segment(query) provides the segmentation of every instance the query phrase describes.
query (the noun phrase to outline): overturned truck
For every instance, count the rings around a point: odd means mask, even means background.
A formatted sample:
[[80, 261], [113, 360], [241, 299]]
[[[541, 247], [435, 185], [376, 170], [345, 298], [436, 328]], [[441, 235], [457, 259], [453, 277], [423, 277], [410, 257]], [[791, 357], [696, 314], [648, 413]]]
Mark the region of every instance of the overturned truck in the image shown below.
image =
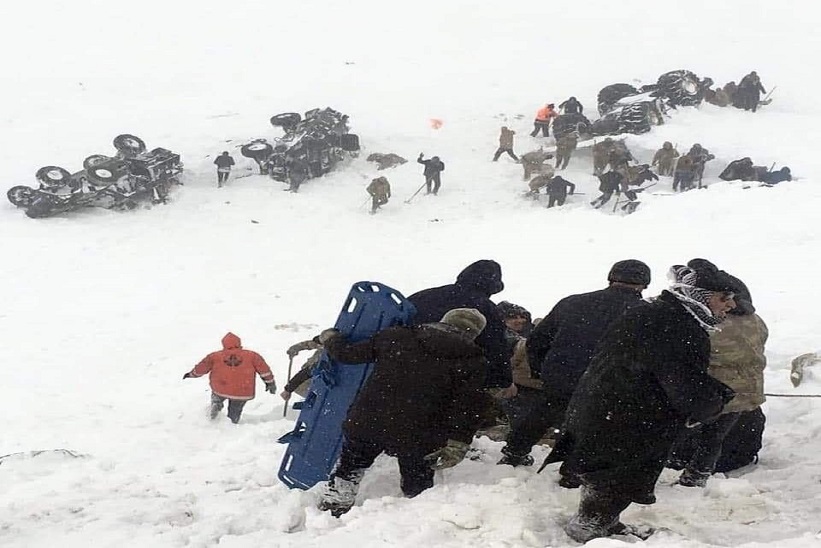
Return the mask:
[[272, 143], [265, 139], [257, 139], [241, 146], [241, 154], [257, 162], [261, 174], [267, 174], [275, 180], [283, 182], [287, 181], [289, 164], [297, 159], [306, 163], [309, 169], [309, 178], [319, 177], [327, 173], [348, 156], [356, 156], [360, 148], [358, 135], [349, 132], [348, 116], [330, 108], [317, 108], [306, 112], [304, 118], [298, 113], [284, 113], [273, 116], [270, 120], [272, 125], [283, 130], [283, 136], [274, 138]]
[[153, 203], [165, 203], [171, 186], [179, 183], [178, 177], [184, 168], [179, 155], [163, 148], [156, 148], [147, 152], [145, 143], [138, 136], [123, 134], [115, 138], [113, 143], [117, 153], [113, 156], [95, 154], [86, 158], [83, 163], [84, 169], [73, 174], [60, 166], [44, 166], [34, 174], [39, 184], [38, 188], [23, 186], [12, 187], [7, 193], [8, 200], [16, 206], [25, 210], [26, 215], [32, 218], [47, 217], [86, 207], [101, 207], [109, 209], [134, 209], [140, 200], [149, 200]]

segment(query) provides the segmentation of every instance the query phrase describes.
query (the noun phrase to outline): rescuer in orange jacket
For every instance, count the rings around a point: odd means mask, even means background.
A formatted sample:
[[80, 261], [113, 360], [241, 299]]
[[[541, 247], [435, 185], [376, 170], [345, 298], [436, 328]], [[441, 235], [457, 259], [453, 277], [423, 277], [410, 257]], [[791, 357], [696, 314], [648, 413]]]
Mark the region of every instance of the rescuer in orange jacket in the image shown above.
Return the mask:
[[530, 137], [536, 137], [541, 129], [544, 138], [549, 136], [548, 131], [551, 120], [559, 115], [555, 110], [555, 105], [551, 103], [541, 108], [537, 111], [536, 117], [534, 123], [534, 129]]
[[276, 394], [276, 384], [272, 373], [266, 362], [258, 353], [242, 348], [240, 338], [229, 331], [222, 339], [223, 350], [210, 353], [189, 372], [184, 374], [183, 379], [200, 377], [208, 373], [212, 392], [211, 398], [210, 419], [215, 419], [223, 408], [224, 401], [228, 398], [228, 417], [234, 424], [238, 423], [245, 403], [255, 397], [255, 373], [259, 375], [264, 382], [269, 393]]

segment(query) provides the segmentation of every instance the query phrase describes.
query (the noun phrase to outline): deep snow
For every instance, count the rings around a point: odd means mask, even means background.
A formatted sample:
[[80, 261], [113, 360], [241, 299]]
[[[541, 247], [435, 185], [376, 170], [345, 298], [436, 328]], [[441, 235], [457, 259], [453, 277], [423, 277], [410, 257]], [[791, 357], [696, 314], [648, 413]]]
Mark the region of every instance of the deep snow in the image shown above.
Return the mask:
[[[0, 455], [64, 447], [83, 458], [53, 452], [5, 460], [0, 466], [0, 546], [360, 546], [571, 546], [560, 526], [576, 508], [578, 493], [557, 487], [555, 472], [495, 466], [501, 445], [483, 438], [475, 441], [488, 455], [440, 474], [435, 488], [412, 500], [401, 499], [395, 462], [383, 457], [366, 477], [356, 509], [338, 521], [313, 509], [316, 492], [289, 491], [275, 478], [283, 448], [274, 441], [291, 428], [279, 398], [260, 391], [238, 426], [206, 420], [207, 381], [179, 379], [231, 329], [269, 361], [281, 387], [286, 380], [286, 348], [332, 323], [352, 282], [377, 279], [407, 293], [452, 281], [464, 265], [483, 257], [501, 262], [507, 288], [497, 297], [524, 305], [541, 317], [564, 295], [601, 288], [614, 260], [638, 257], [654, 268], [650, 296], [664, 288], [667, 267], [702, 255], [745, 280], [769, 329], [767, 387], [768, 392], [821, 394], [821, 371], [808, 370], [803, 386], [794, 390], [788, 380], [790, 358], [819, 348], [819, 204], [818, 76], [807, 68], [820, 51], [811, 2], [576, 2], [557, 5], [529, 0], [505, 4], [423, 0], [398, 6], [365, 0], [352, 5], [318, 0], [289, 3], [204, 1], [185, 5], [149, 0], [130, 7], [85, 0], [71, 3], [50, 1], [3, 7], [5, 64], [0, 122], [6, 187], [32, 183], [36, 168], [53, 163], [75, 171], [88, 154], [110, 152], [113, 137], [125, 131], [184, 155], [184, 182], [167, 206], [122, 213], [94, 209], [43, 220], [31, 220], [7, 203], [0, 205], [3, 300], [0, 316], [4, 405], [0, 426]], [[675, 68], [688, 68], [721, 84], [756, 69], [768, 88], [777, 85], [773, 104], [755, 114], [707, 105], [674, 113], [668, 124], [626, 142], [646, 162], [665, 139], [683, 151], [698, 141], [718, 156], [705, 173], [710, 189], [669, 197], [670, 179], [662, 179], [633, 216], [588, 207], [596, 194], [588, 150], [579, 150], [565, 175], [585, 194], [552, 211], [522, 198], [521, 168], [506, 158], [490, 163], [501, 124], [517, 130], [516, 151], [522, 154], [544, 142], [528, 137], [533, 113], [542, 103], [577, 96], [592, 115], [598, 89], [614, 82], [648, 82]], [[712, 480], [704, 491], [670, 486], [676, 473], [666, 470], [659, 483], [657, 505], [628, 509], [626, 520], [670, 528], [649, 539], [647, 546], [772, 546], [796, 548], [821, 545], [821, 399], [771, 398], [764, 407], [769, 419], [760, 465]], [[266, 120], [274, 113], [330, 106], [347, 113], [365, 148], [361, 157], [292, 195], [281, 184], [252, 174], [217, 190], [212, 156], [227, 148], [238, 161], [235, 177], [254, 167], [235, 147], [251, 138], [277, 135]], [[789, 165], [799, 180], [768, 189], [718, 181], [716, 176], [729, 160], [750, 155], [760, 165]], [[388, 173], [395, 196], [380, 214], [368, 216], [364, 188], [377, 171], [363, 159], [371, 151], [403, 154], [410, 162]], [[441, 195], [403, 203], [423, 182], [414, 157], [422, 150], [447, 162]], [[589, 546], [619, 546], [619, 540], [600, 539]], [[441, 130], [430, 129], [431, 117], [445, 121]]]

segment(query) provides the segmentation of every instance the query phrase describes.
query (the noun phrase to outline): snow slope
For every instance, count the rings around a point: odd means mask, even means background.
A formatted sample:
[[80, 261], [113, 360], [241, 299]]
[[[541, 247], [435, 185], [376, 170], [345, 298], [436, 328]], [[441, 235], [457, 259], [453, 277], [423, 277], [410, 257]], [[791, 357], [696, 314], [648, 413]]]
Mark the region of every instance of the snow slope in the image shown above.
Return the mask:
[[[96, 209], [35, 222], [7, 203], [0, 205], [1, 278], [0, 339], [6, 355], [0, 373], [5, 405], [0, 420], [0, 455], [63, 447], [80, 457], [54, 452], [5, 459], [0, 466], [0, 546], [354, 546], [573, 546], [560, 527], [576, 508], [578, 493], [557, 487], [555, 472], [495, 466], [501, 445], [482, 438], [474, 443], [488, 454], [438, 475], [436, 487], [413, 500], [401, 499], [395, 462], [383, 457], [366, 477], [357, 508], [338, 521], [313, 509], [317, 492], [289, 491], [275, 479], [283, 447], [275, 443], [295, 418], [282, 419], [282, 400], [262, 392], [247, 406], [241, 425], [206, 420], [207, 381], [179, 379], [231, 329], [269, 360], [280, 386], [286, 381], [286, 348], [331, 324], [351, 283], [370, 278], [408, 293], [452, 281], [462, 267], [481, 257], [502, 263], [506, 290], [496, 297], [522, 304], [541, 317], [564, 295], [601, 288], [612, 261], [635, 256], [651, 264], [654, 280], [647, 296], [664, 289], [666, 268], [694, 257], [707, 257], [746, 281], [769, 328], [767, 391], [821, 394], [821, 372], [810, 369], [799, 390], [788, 383], [790, 358], [819, 348], [819, 203], [818, 105], [811, 93], [821, 81], [806, 63], [821, 51], [809, 2], [599, 2], [548, 3], [525, 0], [505, 4], [422, 0], [397, 6], [368, 0], [349, 5], [323, 0], [174, 3], [147, 0], [129, 9], [96, 0], [72, 3], [44, 2], [2, 7], [8, 25], [0, 39], [6, 58], [0, 121], [6, 187], [32, 183], [35, 169], [50, 163], [76, 170], [88, 154], [110, 152], [113, 136], [127, 132], [184, 155], [184, 183], [167, 206], [121, 213]], [[522, 198], [521, 168], [506, 158], [491, 164], [500, 124], [516, 129], [518, 153], [552, 142], [528, 138], [533, 113], [541, 104], [575, 95], [594, 113], [596, 92], [610, 82], [652, 82], [663, 71], [686, 67], [721, 84], [756, 69], [767, 87], [778, 85], [773, 104], [755, 114], [707, 105], [674, 113], [668, 124], [626, 142], [646, 162], [665, 139], [685, 150], [698, 141], [718, 156], [707, 168], [708, 190], [669, 197], [670, 181], [662, 179], [635, 214], [626, 217], [586, 205], [596, 194], [588, 152], [580, 148], [565, 175], [585, 194], [552, 211]], [[771, 398], [765, 407], [769, 420], [760, 465], [712, 480], [704, 491], [671, 486], [676, 473], [664, 471], [654, 507], [630, 507], [626, 520], [670, 528], [646, 541], [648, 546], [772, 546], [796, 548], [821, 545], [821, 399]], [[235, 147], [250, 138], [277, 135], [266, 120], [277, 112], [305, 110], [327, 105], [347, 113], [365, 148], [360, 158], [293, 194], [254, 172]], [[762, 165], [789, 165], [799, 180], [768, 189], [721, 182], [715, 177], [727, 162], [743, 155]], [[411, 161], [388, 173], [395, 197], [378, 216], [367, 215], [365, 185], [376, 173], [366, 153], [393, 151]], [[402, 203], [422, 182], [416, 154], [440, 155], [447, 165], [441, 195]], [[231, 149], [242, 177], [216, 190], [213, 155]], [[620, 546], [619, 540], [600, 539], [589, 546]], [[438, 131], [429, 128], [430, 117], [445, 121]]]

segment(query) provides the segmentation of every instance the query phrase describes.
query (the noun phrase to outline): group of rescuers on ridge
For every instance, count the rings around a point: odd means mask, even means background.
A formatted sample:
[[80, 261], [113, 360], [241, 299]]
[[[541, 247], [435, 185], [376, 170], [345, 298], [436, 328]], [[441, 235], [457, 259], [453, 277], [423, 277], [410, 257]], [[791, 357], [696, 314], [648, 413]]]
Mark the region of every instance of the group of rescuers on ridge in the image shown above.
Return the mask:
[[[547, 435], [554, 438], [552, 450], [542, 466], [560, 461], [559, 486], [581, 489], [578, 510], [565, 526], [566, 533], [578, 542], [619, 534], [643, 534], [638, 528], [621, 523], [620, 515], [631, 503], [654, 504], [654, 485], [665, 465], [671, 466], [671, 453], [686, 440], [690, 453], [678, 453], [681, 486], [704, 487], [726, 448], [723, 443], [736, 423], [751, 413], [761, 414], [767, 326], [755, 312], [750, 292], [741, 280], [702, 258], [669, 269], [670, 287], [655, 298], [641, 298], [652, 277], [648, 265], [629, 258], [611, 265], [606, 288], [561, 299], [541, 321], [531, 322], [530, 312], [510, 302], [494, 303], [490, 298], [504, 289], [500, 264], [482, 259], [467, 266], [452, 284], [423, 290], [407, 297], [417, 310], [411, 325], [387, 328], [360, 342], [351, 342], [334, 329], [325, 329], [316, 337], [287, 349], [292, 358], [305, 349], [316, 353], [279, 395], [286, 400], [306, 382], [322, 351], [342, 364], [374, 362], [373, 372], [351, 406], [343, 426], [344, 440], [338, 463], [320, 499], [319, 508], [338, 517], [353, 508], [362, 476], [381, 452], [398, 458], [402, 494], [412, 498], [434, 485], [434, 471], [457, 465], [466, 457], [473, 437], [506, 416], [509, 429], [499, 465], [532, 466], [531, 448]], [[253, 398], [255, 373], [260, 375], [269, 393], [277, 393], [273, 375], [259, 354], [242, 348], [238, 337], [230, 333], [223, 338], [223, 349], [204, 358], [184, 378], [211, 374], [211, 418], [217, 417], [227, 399], [229, 419], [238, 422], [245, 402]]]
[[[637, 194], [643, 190], [642, 184], [649, 181], [657, 181], [659, 176], [673, 177], [672, 190], [682, 192], [695, 188], [703, 188], [702, 180], [706, 163], [716, 157], [696, 142], [686, 154], [681, 155], [671, 142], [665, 142], [653, 157], [651, 164], [639, 164], [623, 142], [608, 137], [592, 146], [593, 171], [600, 181], [599, 190], [602, 194], [590, 203], [598, 209], [608, 202], [614, 194], [624, 194], [627, 199], [621, 208], [629, 213], [637, 207]], [[493, 156], [494, 163], [504, 152], [523, 167], [523, 179], [528, 182], [527, 196], [537, 199], [542, 189], [548, 197], [548, 208], [564, 205], [568, 195], [575, 194], [575, 184], [554, 173], [566, 169], [578, 144], [579, 136], [575, 131], [557, 137], [555, 155], [540, 148], [518, 157], [513, 149], [515, 132], [504, 125], [500, 130], [499, 145]], [[755, 112], [764, 88], [754, 70], [743, 78], [740, 85], [730, 82], [722, 88], [706, 90], [705, 100], [718, 106], [734, 106]], [[754, 166], [751, 158], [744, 158], [730, 163], [719, 177], [724, 180], [761, 181], [767, 185], [792, 180], [790, 169], [786, 166], [774, 171], [764, 166]], [[548, 137], [551, 124], [560, 114], [582, 114], [585, 107], [574, 97], [570, 97], [556, 108], [553, 103], [546, 104], [537, 111], [531, 137], [541, 136]], [[426, 194], [438, 195], [445, 164], [438, 156], [425, 160], [421, 153], [416, 161], [424, 165], [423, 174]], [[375, 213], [391, 199], [391, 186], [386, 176], [379, 176], [369, 183], [366, 190], [371, 197], [371, 214]], [[289, 191], [297, 192], [301, 183], [308, 177], [307, 167], [294, 160], [288, 168]], [[227, 180], [234, 161], [226, 150], [214, 160], [218, 173], [218, 186], [222, 186]], [[381, 169], [405, 163], [406, 159], [394, 154], [373, 154]], [[555, 157], [555, 166], [545, 163]]]

